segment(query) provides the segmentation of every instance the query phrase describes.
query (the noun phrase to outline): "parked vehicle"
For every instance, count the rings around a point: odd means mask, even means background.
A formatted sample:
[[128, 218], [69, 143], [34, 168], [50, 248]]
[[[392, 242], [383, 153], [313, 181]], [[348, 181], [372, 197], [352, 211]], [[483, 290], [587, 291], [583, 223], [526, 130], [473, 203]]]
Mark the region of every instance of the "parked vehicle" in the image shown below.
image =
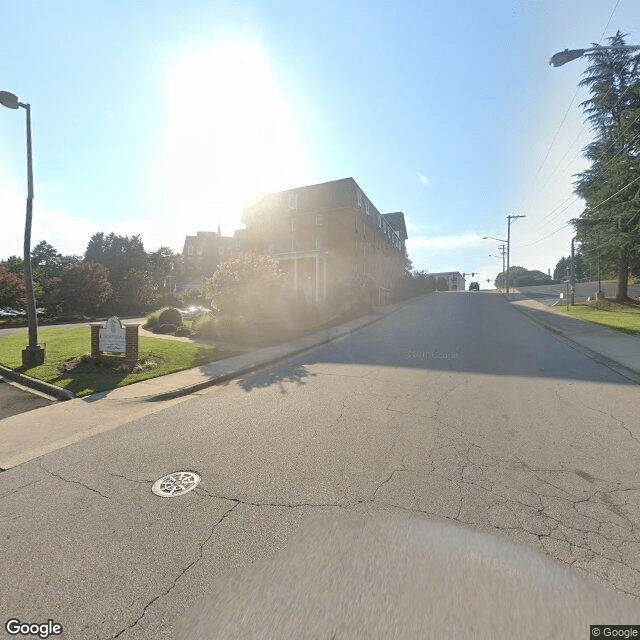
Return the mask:
[[469, 286], [469, 291], [478, 291], [480, 290], [479, 283], [477, 282], [471, 282]]

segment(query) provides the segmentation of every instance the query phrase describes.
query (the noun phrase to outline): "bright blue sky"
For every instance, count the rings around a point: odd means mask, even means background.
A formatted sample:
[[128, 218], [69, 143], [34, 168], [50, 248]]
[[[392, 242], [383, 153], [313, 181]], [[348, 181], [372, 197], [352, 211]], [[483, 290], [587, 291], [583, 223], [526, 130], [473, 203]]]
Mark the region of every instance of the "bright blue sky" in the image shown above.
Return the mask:
[[[479, 271], [484, 283], [501, 269], [496, 242], [482, 240], [483, 235], [506, 237], [506, 214], [526, 214], [513, 225], [512, 263], [546, 271], [569, 251], [570, 227], [538, 242], [581, 212], [581, 201], [571, 202], [571, 176], [585, 166], [579, 151], [591, 139], [578, 105], [587, 95], [582, 89], [567, 112], [586, 62], [581, 59], [555, 70], [546, 63], [554, 52], [599, 41], [615, 7], [606, 37], [619, 29], [630, 34], [627, 42], [640, 45], [640, 17], [635, 0], [503, 1], [323, 2], [101, 1], [30, 0], [0, 3], [3, 54], [0, 60], [0, 86], [32, 104], [35, 186], [33, 244], [44, 238], [62, 252], [82, 254], [95, 231], [141, 234], [148, 251], [165, 244], [181, 252], [185, 235], [222, 226], [225, 235], [240, 227], [241, 207], [256, 194], [353, 176], [381, 212], [402, 210], [408, 218], [409, 253], [415, 267], [432, 271]], [[22, 253], [25, 184], [24, 113], [0, 109], [0, 258]]]

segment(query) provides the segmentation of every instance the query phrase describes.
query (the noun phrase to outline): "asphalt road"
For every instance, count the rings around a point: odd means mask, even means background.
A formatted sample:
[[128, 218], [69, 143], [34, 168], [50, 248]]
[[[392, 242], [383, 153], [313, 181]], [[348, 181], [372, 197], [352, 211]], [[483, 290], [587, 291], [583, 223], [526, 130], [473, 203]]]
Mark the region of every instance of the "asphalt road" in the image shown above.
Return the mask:
[[7, 417], [49, 405], [56, 400], [46, 398], [42, 395], [39, 395], [26, 390], [17, 385], [11, 384], [0, 377], [0, 420]]
[[[451, 292], [428, 297], [351, 336], [281, 364], [200, 393], [179, 404], [1, 473], [0, 531], [5, 559], [0, 594], [5, 618], [62, 623], [65, 639], [162, 639], [175, 637], [185, 613], [190, 631], [179, 637], [332, 638], [375, 637], [588, 637], [590, 623], [640, 623], [640, 420], [639, 388], [570, 347], [518, 313], [503, 298], [489, 293]], [[198, 488], [180, 498], [158, 498], [150, 492], [153, 481], [178, 469], [197, 471], [203, 478]]]

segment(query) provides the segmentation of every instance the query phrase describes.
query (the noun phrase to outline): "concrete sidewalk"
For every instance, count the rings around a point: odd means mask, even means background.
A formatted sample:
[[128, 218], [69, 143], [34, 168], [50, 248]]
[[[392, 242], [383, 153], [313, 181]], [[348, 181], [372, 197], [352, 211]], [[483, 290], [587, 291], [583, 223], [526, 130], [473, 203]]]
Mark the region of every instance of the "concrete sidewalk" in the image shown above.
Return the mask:
[[640, 384], [640, 337], [592, 323], [580, 320], [521, 294], [511, 294], [508, 300], [513, 307], [534, 321], [548, 329], [592, 359], [610, 368], [636, 384]]
[[412, 300], [396, 305], [376, 309], [376, 313], [296, 339], [289, 343], [261, 349], [192, 369], [140, 382], [116, 389], [62, 402], [0, 420], [0, 469], [7, 469], [126, 423], [185, 400], [189, 395], [289, 358], [321, 345], [346, 336], [378, 321], [416, 301]]

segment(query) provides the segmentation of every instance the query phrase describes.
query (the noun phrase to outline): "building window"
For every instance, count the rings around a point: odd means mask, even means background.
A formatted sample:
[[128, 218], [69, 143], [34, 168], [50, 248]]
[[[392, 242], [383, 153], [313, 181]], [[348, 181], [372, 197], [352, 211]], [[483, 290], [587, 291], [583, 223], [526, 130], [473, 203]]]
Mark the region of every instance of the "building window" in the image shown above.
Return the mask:
[[193, 246], [189, 246], [187, 250], [188, 256], [193, 256], [194, 254], [194, 250]]
[[358, 190], [357, 193], [357, 203], [358, 207], [362, 208], [362, 192]]
[[322, 242], [321, 238], [316, 238], [315, 245], [318, 250], [322, 248]]
[[225, 251], [224, 247], [219, 247], [218, 250], [218, 254], [221, 258], [222, 257], [225, 255]]
[[197, 255], [200, 256], [203, 254], [203, 250], [201, 246], [198, 246], [197, 249]]
[[316, 225], [318, 226], [322, 226], [324, 223], [324, 216], [322, 215], [316, 215]]
[[369, 201], [366, 201], [365, 206], [365, 212], [367, 216], [370, 215], [370, 205]]
[[298, 230], [298, 221], [294, 219], [291, 219], [290, 222], [291, 232], [294, 232]]
[[269, 244], [268, 249], [269, 254], [273, 254], [275, 251], [275, 245], [273, 244]]
[[357, 215], [355, 216], [354, 217], [355, 230], [357, 233], [358, 229], [358, 217]]
[[292, 240], [291, 245], [291, 250], [294, 251], [298, 251], [299, 249], [299, 244], [295, 241], [297, 240]]
[[289, 210], [297, 210], [298, 208], [298, 196], [297, 192], [292, 192], [290, 193], [289, 194]]
[[357, 256], [358, 250], [358, 241], [356, 238], [355, 243], [355, 253]]

